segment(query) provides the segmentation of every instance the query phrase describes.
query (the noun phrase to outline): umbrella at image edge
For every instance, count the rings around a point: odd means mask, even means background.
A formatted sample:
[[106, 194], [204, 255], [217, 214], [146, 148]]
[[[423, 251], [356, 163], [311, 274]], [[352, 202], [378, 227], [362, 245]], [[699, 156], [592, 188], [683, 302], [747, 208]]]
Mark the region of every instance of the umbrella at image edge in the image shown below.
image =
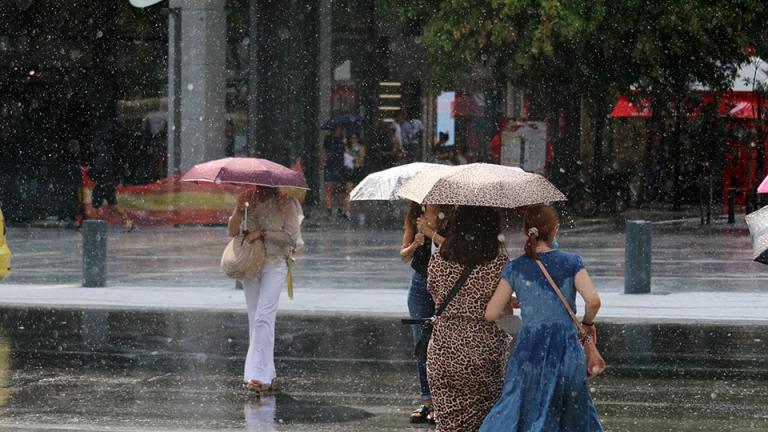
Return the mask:
[[483, 163], [455, 166], [445, 170], [423, 172], [415, 176], [401, 187], [397, 192], [400, 197], [424, 204], [465, 205], [512, 208], [522, 207], [528, 205], [568, 200], [552, 183], [541, 175], [526, 172], [519, 168]]
[[768, 176], [765, 176], [767, 177], [763, 180], [758, 188], [758, 193], [768, 193]]
[[749, 214], [745, 218], [749, 228], [752, 237], [753, 249], [753, 260], [760, 263], [768, 264], [768, 205], [758, 210]]
[[249, 186], [263, 186], [279, 188], [290, 188], [308, 190], [309, 188], [302, 173], [266, 159], [250, 158], [224, 158], [203, 163], [194, 166], [182, 177], [182, 181], [193, 182], [224, 183]]

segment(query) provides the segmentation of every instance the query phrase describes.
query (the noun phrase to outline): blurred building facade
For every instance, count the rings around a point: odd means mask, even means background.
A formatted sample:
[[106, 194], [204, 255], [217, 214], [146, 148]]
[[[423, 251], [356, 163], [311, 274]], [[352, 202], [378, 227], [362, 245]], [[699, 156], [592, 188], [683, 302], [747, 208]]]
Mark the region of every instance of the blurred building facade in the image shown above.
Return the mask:
[[[99, 151], [109, 155], [123, 184], [145, 184], [184, 170], [193, 164], [217, 157], [244, 155], [267, 157], [287, 165], [300, 160], [314, 190], [319, 189], [319, 149], [323, 133], [318, 126], [330, 116], [350, 113], [364, 116], [364, 139], [374, 148], [384, 142], [381, 121], [395, 116], [391, 110], [407, 110], [410, 116], [422, 118], [424, 54], [415, 41], [417, 35], [393, 16], [381, 16], [374, 0], [302, 1], [213, 0], [208, 2], [171, 0], [143, 9], [134, 8], [125, 0], [117, 2], [16, 0], [0, 4], [0, 202], [9, 220], [74, 219], [78, 213], [82, 166], [89, 167]], [[382, 88], [382, 83], [396, 85], [395, 90]], [[397, 97], [380, 99], [385, 92]]]

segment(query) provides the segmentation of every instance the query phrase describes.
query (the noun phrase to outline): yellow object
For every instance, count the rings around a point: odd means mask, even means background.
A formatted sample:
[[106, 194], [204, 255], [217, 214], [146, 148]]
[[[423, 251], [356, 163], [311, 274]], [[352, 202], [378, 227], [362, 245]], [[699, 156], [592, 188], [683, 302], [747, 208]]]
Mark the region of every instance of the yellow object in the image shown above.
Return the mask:
[[[10, 381], [12, 371], [11, 366], [11, 349], [12, 345], [10, 339], [5, 337], [0, 337], [0, 407], [3, 407], [9, 403], [12, 395], [12, 388]], [[4, 411], [0, 411], [0, 413], [4, 413]]]
[[7, 244], [6, 237], [7, 230], [4, 222], [4, 218], [1, 208], [0, 210], [0, 281], [4, 278], [10, 273], [11, 269], [11, 252]]
[[295, 259], [291, 257], [286, 257], [287, 270], [288, 268], [286, 279], [287, 287], [287, 291], [289, 299], [293, 300], [294, 296], [293, 289], [293, 283], [292, 270], [295, 263]]

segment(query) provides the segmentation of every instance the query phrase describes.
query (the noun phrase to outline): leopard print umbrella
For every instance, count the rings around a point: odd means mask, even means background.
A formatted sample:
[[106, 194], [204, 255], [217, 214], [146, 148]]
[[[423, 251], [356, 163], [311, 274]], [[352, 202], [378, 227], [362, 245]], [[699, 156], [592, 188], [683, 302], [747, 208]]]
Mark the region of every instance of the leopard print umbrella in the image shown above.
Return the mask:
[[541, 175], [526, 172], [519, 168], [492, 164], [475, 163], [466, 165], [455, 166], [450, 169], [425, 172], [416, 175], [399, 189], [398, 193], [400, 197], [424, 204], [468, 205], [513, 208], [534, 204], [566, 200], [565, 196], [551, 183]]

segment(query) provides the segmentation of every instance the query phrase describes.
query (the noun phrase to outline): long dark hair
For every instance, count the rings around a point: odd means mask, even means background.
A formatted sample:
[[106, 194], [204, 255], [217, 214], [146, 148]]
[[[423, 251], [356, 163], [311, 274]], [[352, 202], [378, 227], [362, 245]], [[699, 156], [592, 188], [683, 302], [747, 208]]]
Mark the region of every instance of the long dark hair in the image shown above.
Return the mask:
[[411, 203], [406, 214], [405, 222], [404, 224], [404, 228], [411, 227], [416, 227], [417, 218], [423, 215], [424, 211], [421, 204], [415, 202], [411, 202]]
[[524, 231], [527, 238], [524, 248], [526, 256], [536, 259], [540, 258], [536, 252], [536, 245], [539, 240], [543, 240], [550, 245], [554, 239], [555, 230], [559, 223], [559, 216], [556, 210], [549, 206], [541, 204], [527, 206], [524, 217]]
[[481, 265], [489, 262], [497, 257], [501, 249], [501, 243], [499, 237], [502, 231], [502, 215], [499, 208], [474, 206], [458, 206], [452, 216], [448, 224], [448, 231], [445, 242], [440, 248], [440, 254], [446, 260], [456, 262], [464, 266], [473, 265]]

